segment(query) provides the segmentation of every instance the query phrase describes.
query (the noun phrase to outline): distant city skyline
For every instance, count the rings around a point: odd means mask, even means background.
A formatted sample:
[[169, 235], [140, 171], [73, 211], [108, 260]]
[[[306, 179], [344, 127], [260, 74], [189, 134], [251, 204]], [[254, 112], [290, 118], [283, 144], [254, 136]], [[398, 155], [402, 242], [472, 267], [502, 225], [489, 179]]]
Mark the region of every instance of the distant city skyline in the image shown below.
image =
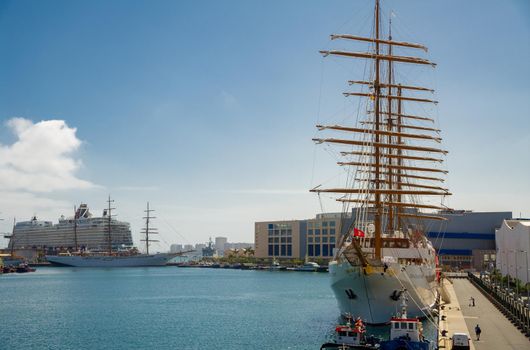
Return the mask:
[[[99, 216], [109, 194], [115, 201], [117, 218], [131, 223], [134, 241], [138, 246], [146, 202], [150, 202], [160, 234], [160, 250], [178, 241], [187, 244], [207, 242], [209, 237], [223, 236], [239, 242], [253, 242], [255, 221], [311, 218], [321, 212], [339, 212], [342, 207], [330, 198], [309, 193], [309, 189], [326, 181], [339, 181], [342, 172], [327, 153], [312, 144], [316, 121], [344, 118], [349, 103], [341, 95], [348, 79], [363, 76], [356, 65], [348, 60], [322, 59], [319, 50], [330, 48], [329, 33], [368, 34], [373, 0], [222, 1], [65, 1], [3, 1], [0, 5], [0, 126], [0, 232], [10, 232], [13, 220], [28, 220], [33, 216], [56, 222], [60, 215], [72, 215], [74, 206], [84, 202]], [[530, 86], [530, 1], [382, 1], [386, 21], [392, 15], [395, 39], [422, 43], [429, 47], [428, 57], [439, 64], [433, 73], [413, 76], [435, 88], [444, 148], [449, 149], [446, 165], [449, 171], [450, 208], [480, 211], [512, 211], [514, 216], [530, 217], [530, 161]], [[8, 241], [0, 238], [0, 248]]]

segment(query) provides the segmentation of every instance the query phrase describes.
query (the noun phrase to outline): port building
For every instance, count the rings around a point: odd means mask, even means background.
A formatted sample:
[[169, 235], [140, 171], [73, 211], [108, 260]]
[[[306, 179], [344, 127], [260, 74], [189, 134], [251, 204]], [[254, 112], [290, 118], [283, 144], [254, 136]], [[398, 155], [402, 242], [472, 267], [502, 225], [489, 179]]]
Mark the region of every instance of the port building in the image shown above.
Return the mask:
[[509, 275], [520, 280], [525, 284], [530, 282], [529, 278], [530, 258], [530, 220], [516, 219], [518, 220], [504, 220], [501, 226], [495, 231], [496, 247], [497, 247], [496, 254], [497, 254], [496, 265], [497, 269], [504, 275]]
[[[448, 219], [442, 222], [426, 220], [424, 224], [427, 237], [431, 240], [439, 255], [441, 264], [448, 268], [461, 269], [482, 269], [494, 263], [496, 258], [495, 230], [501, 226], [504, 220], [512, 219], [512, 213], [507, 211], [499, 212], [475, 212], [467, 210], [448, 210], [436, 213]], [[286, 220], [255, 222], [255, 256], [260, 258], [295, 259], [331, 259], [343, 228], [349, 227], [355, 218], [355, 210], [349, 214], [339, 213], [327, 213], [317, 214], [315, 218], [299, 220]]]
[[[297, 259], [310, 258], [319, 258], [330, 259], [333, 255], [336, 243], [340, 236], [340, 224], [344, 217], [344, 214], [338, 213], [325, 213], [321, 214], [317, 214], [314, 219], [261, 222], [255, 222], [255, 256], [261, 258]], [[347, 220], [351, 220], [351, 215], [346, 215]]]

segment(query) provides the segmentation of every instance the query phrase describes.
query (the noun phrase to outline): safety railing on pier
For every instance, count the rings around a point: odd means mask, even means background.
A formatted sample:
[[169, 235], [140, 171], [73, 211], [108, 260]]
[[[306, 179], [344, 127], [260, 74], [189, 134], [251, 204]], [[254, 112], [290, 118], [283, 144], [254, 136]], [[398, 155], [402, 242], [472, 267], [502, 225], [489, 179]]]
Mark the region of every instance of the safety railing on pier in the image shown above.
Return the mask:
[[468, 279], [516, 326], [526, 335], [530, 337], [530, 309], [528, 305], [529, 300], [526, 300], [526, 304], [517, 296], [505, 289], [501, 288], [487, 280], [481, 278], [470, 272], [468, 275]]

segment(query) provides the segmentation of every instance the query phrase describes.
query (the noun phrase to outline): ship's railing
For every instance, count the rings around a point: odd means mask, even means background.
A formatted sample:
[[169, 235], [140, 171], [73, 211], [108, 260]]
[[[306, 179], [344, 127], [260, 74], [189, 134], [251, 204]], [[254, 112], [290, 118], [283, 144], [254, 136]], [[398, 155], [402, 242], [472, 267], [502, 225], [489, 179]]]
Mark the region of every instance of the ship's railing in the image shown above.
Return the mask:
[[[381, 239], [382, 243], [382, 248], [409, 248], [410, 246], [410, 242], [408, 239], [404, 238], [398, 238], [392, 237], [390, 238], [383, 238]], [[362, 248], [374, 248], [375, 246], [375, 239], [373, 238], [364, 238], [361, 242], [360, 244]]]

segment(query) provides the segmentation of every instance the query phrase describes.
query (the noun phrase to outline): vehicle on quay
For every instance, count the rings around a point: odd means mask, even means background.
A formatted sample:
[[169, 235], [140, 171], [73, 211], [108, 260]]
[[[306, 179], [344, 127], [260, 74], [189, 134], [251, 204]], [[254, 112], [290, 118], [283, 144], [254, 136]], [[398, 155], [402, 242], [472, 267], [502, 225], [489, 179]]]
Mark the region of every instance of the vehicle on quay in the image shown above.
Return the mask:
[[348, 80], [349, 85], [359, 87], [360, 92], [345, 92], [344, 96], [358, 98], [359, 106], [351, 124], [347, 124], [348, 116], [340, 117], [344, 122], [339, 125], [334, 122], [315, 126], [323, 134], [312, 140], [316, 143], [348, 148], [336, 152], [339, 166], [346, 168], [346, 185], [325, 188], [319, 185], [310, 190], [318, 195], [337, 194], [336, 200], [344, 204], [340, 230], [342, 234], [336, 245], [333, 260], [329, 263], [330, 283], [342, 314], [356, 314], [371, 325], [388, 323], [388, 311], [399, 309], [400, 290], [405, 287], [414, 301], [409, 310], [411, 317], [422, 317], [430, 313], [437, 299], [439, 274], [436, 252], [426, 235], [430, 225], [446, 220], [441, 214], [448, 209], [442, 202], [452, 193], [441, 185], [447, 172], [442, 166], [447, 151], [435, 145], [441, 142], [440, 130], [434, 126], [435, 120], [427, 115], [416, 115], [426, 110], [424, 106], [434, 106], [438, 102], [421, 94], [434, 93], [433, 89], [410, 84], [407, 77], [400, 71], [398, 65], [405, 63], [414, 66], [435, 67], [434, 63], [421, 57], [403, 56], [397, 51], [418, 49], [428, 51], [424, 45], [394, 40], [391, 21], [387, 27], [388, 35], [383, 35], [379, 0], [375, 0], [373, 34], [367, 37], [347, 34], [332, 34], [331, 41], [341, 40], [350, 43], [367, 43], [369, 52], [357, 52], [342, 49], [319, 51], [324, 56], [360, 58], [371, 62], [371, 69], [367, 69], [363, 80]]
[[468, 334], [464, 333], [453, 333], [453, 336], [449, 339], [451, 339], [451, 349], [454, 350], [469, 350], [470, 348], [470, 338]]

